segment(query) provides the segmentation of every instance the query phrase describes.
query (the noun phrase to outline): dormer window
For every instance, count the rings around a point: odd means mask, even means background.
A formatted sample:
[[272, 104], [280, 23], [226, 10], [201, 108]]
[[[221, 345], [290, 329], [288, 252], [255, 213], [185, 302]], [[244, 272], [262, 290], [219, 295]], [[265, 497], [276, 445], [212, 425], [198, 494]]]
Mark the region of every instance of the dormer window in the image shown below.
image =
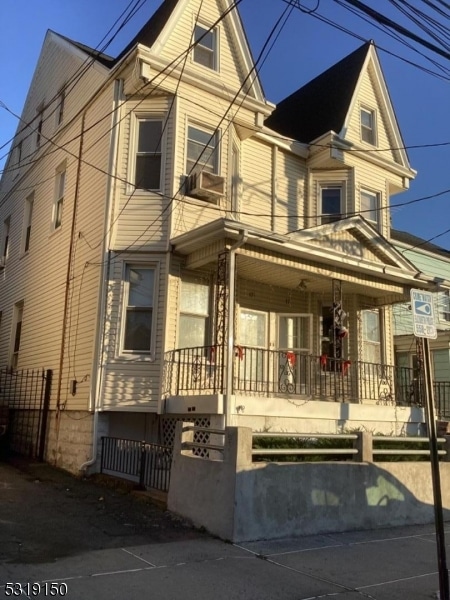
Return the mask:
[[378, 224], [378, 217], [380, 205], [379, 198], [379, 194], [366, 190], [361, 190], [361, 213], [363, 217], [374, 224]]
[[217, 70], [217, 30], [211, 30], [200, 25], [196, 25], [194, 31], [194, 41], [195, 45], [193, 51], [193, 61], [196, 63], [214, 70]]
[[361, 137], [362, 141], [372, 145], [376, 145], [375, 111], [365, 108], [361, 108], [360, 112], [361, 130]]

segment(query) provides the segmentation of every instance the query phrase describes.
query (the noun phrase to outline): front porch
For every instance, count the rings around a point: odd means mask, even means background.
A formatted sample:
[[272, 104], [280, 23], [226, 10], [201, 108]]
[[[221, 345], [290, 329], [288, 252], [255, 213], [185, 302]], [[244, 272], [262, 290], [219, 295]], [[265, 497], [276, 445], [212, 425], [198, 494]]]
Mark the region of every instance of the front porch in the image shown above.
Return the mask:
[[354, 403], [365, 403], [387, 406], [423, 406], [422, 386], [413, 369], [383, 364], [336, 359], [291, 351], [265, 349], [242, 346], [235, 346], [232, 368], [231, 389], [227, 389], [226, 366], [226, 349], [222, 346], [204, 346], [171, 350], [165, 354], [166, 381], [165, 398], [232, 394], [238, 396], [253, 396], [265, 398], [288, 398]]

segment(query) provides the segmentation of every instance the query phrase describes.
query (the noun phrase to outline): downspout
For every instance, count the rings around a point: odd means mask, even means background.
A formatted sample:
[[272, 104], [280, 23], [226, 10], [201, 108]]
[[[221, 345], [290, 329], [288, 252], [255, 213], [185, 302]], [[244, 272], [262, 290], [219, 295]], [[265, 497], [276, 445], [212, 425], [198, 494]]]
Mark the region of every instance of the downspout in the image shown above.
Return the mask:
[[107, 308], [111, 255], [110, 245], [112, 217], [111, 213], [116, 185], [116, 179], [112, 176], [116, 171], [117, 167], [120, 114], [119, 105], [123, 95], [123, 80], [115, 80], [114, 89], [112, 131], [108, 163], [108, 172], [110, 176], [106, 199], [106, 203], [103, 229], [105, 233], [102, 245], [102, 269], [100, 277], [100, 284], [97, 314], [97, 325], [94, 344], [94, 356], [89, 397], [89, 411], [94, 412], [93, 425], [92, 452], [91, 458], [82, 464], [79, 470], [84, 471], [95, 463], [97, 459], [98, 441], [98, 423], [100, 392], [101, 390], [104, 370], [103, 359], [105, 339], [105, 320]]
[[231, 398], [233, 387], [234, 344], [235, 300], [235, 292], [236, 250], [245, 244], [248, 238], [248, 230], [240, 230], [240, 237], [234, 245], [229, 248], [229, 287], [228, 310], [228, 324], [227, 322], [228, 334], [227, 361], [226, 386], [226, 392], [224, 396], [224, 410], [225, 420], [224, 427], [228, 426], [231, 413]]
[[63, 315], [61, 344], [56, 399], [56, 408], [58, 415], [61, 410], [61, 393], [64, 362], [64, 352], [66, 340], [68, 315], [69, 313], [69, 300], [71, 277], [71, 273], [74, 260], [74, 244], [78, 204], [81, 172], [81, 165], [84, 140], [85, 118], [85, 114], [82, 115], [80, 138], [75, 187], [69, 247], [69, 251], [67, 267], [64, 304]]

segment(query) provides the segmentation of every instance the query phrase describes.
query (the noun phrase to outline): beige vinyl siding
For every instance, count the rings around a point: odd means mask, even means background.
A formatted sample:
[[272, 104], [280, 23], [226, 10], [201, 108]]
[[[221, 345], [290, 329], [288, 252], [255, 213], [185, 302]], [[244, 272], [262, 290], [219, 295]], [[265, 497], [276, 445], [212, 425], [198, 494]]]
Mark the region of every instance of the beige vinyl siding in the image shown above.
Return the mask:
[[[62, 338], [64, 305], [70, 238], [78, 164], [77, 159], [60, 150], [42, 158], [37, 169], [30, 170], [22, 185], [34, 189], [34, 202], [29, 253], [21, 255], [25, 195], [19, 191], [10, 198], [7, 210], [12, 210], [10, 258], [3, 274], [6, 293], [2, 299], [6, 317], [2, 335], [1, 362], [6, 364], [10, 347], [7, 332], [11, 332], [13, 305], [20, 300], [24, 300], [24, 315], [18, 368], [53, 368], [52, 408], [56, 401]], [[107, 164], [109, 136], [103, 136], [102, 141], [89, 150], [90, 144], [108, 130], [111, 122], [105, 121], [85, 136], [81, 170], [82, 184], [79, 190], [72, 264], [61, 392], [61, 402], [67, 409], [82, 410], [88, 407], [89, 384], [93, 362], [93, 343], [96, 319], [98, 287], [100, 278], [101, 247], [98, 243], [102, 236], [107, 177], [86, 163], [97, 165], [104, 169]], [[62, 224], [58, 230], [52, 230], [52, 213], [55, 194], [55, 170], [65, 161], [66, 167], [66, 180]], [[79, 120], [61, 137], [61, 145], [74, 155], [78, 155], [80, 140], [65, 142], [81, 133], [81, 121]], [[86, 127], [98, 120], [98, 109], [102, 115], [111, 105], [111, 93], [105, 92], [96, 105], [88, 112]], [[70, 379], [80, 380], [76, 396], [69, 395]]]
[[[361, 193], [363, 190], [378, 194], [381, 210], [378, 211], [377, 216], [378, 220], [377, 224], [371, 221], [371, 224], [376, 227], [383, 236], [388, 237], [390, 228], [390, 211], [386, 208], [389, 204], [389, 189], [386, 171], [380, 168], [370, 164], [359, 158], [355, 157], [353, 161], [355, 177], [355, 212], [361, 211]], [[368, 219], [368, 213], [360, 213], [364, 218]]]
[[249, 222], [255, 227], [271, 230], [272, 196], [272, 176], [271, 172], [272, 158], [272, 146], [257, 140], [249, 139], [242, 144], [241, 152], [242, 180], [242, 194], [241, 205], [242, 215], [241, 220], [244, 222]]
[[393, 161], [397, 160], [394, 154], [390, 149], [395, 145], [393, 139], [390, 135], [385, 113], [383, 109], [384, 103], [378, 93], [377, 87], [374, 83], [373, 67], [369, 64], [369, 68], [363, 73], [357, 100], [354, 104], [352, 113], [349, 122], [348, 132], [346, 136], [348, 140], [358, 144], [363, 144], [369, 148], [373, 146], [361, 141], [360, 112], [361, 107], [370, 110], [375, 111], [376, 121], [376, 148], [386, 150], [382, 155], [384, 159]]
[[[166, 308], [166, 288], [167, 284], [166, 259], [164, 254], [140, 254], [138, 255], [122, 255], [113, 259], [111, 264], [108, 303], [106, 319], [107, 325], [105, 335], [105, 354], [103, 359], [106, 363], [103, 383], [102, 410], [120, 410], [126, 407], [129, 410], [142, 410], [156, 412], [161, 395], [161, 369], [164, 358], [163, 338], [164, 334], [164, 312]], [[154, 265], [158, 269], [155, 285], [154, 309], [155, 313], [153, 322], [152, 345], [154, 352], [148, 357], [121, 354], [121, 339], [123, 322], [123, 280], [125, 263], [136, 263]]]
[[239, 56], [233, 35], [227, 18], [223, 19], [218, 26], [219, 67], [217, 71], [195, 63], [192, 59], [191, 52], [185, 62], [186, 50], [192, 42], [192, 36], [194, 25], [198, 15], [198, 23], [202, 26], [208, 28], [216, 22], [223, 13], [224, 7], [222, 2], [201, 2], [201, 0], [191, 0], [188, 9], [181, 14], [175, 26], [161, 48], [161, 56], [170, 61], [178, 59], [180, 66], [185, 63], [185, 72], [210, 81], [216, 81], [221, 88], [225, 86], [231, 89], [239, 89], [244, 79], [243, 71], [239, 64]]
[[[40, 58], [29, 89], [22, 113], [18, 131], [23, 127], [23, 123], [30, 123], [30, 127], [21, 132], [10, 148], [13, 148], [19, 139], [22, 139], [22, 166], [18, 172], [15, 170], [8, 173], [8, 164], [7, 162], [5, 175], [2, 179], [2, 192], [6, 193], [11, 189], [12, 185], [16, 185], [31, 164], [49, 148], [47, 138], [52, 139], [61, 132], [82, 106], [90, 99], [94, 92], [107, 77], [107, 69], [101, 65], [93, 64], [90, 58], [67, 42], [59, 38], [57, 34], [49, 32], [43, 47]], [[77, 81], [73, 90], [66, 93], [63, 123], [58, 127], [56, 121], [56, 111], [57, 99], [50, 101], [57, 96], [63, 84], [69, 81], [72, 75], [81, 71], [85, 71], [83, 77]], [[41, 144], [39, 151], [36, 151], [36, 130], [38, 121], [34, 119], [40, 106], [44, 106]]]
[[277, 164], [276, 183], [276, 207], [274, 221], [274, 231], [281, 234], [288, 233], [304, 228], [308, 220], [305, 221], [304, 217], [306, 205], [305, 200], [306, 179], [307, 175], [305, 162], [298, 157], [283, 151], [278, 151], [276, 160]]

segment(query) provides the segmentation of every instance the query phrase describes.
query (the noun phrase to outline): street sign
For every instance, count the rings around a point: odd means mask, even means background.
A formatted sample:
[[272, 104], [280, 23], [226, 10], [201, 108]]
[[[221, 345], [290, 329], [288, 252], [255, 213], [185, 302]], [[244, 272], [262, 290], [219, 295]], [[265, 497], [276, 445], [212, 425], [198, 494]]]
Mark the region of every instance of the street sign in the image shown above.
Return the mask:
[[437, 335], [437, 330], [434, 317], [433, 298], [432, 293], [421, 290], [411, 289], [411, 306], [413, 318], [414, 332], [415, 336], [432, 339], [436, 339]]

